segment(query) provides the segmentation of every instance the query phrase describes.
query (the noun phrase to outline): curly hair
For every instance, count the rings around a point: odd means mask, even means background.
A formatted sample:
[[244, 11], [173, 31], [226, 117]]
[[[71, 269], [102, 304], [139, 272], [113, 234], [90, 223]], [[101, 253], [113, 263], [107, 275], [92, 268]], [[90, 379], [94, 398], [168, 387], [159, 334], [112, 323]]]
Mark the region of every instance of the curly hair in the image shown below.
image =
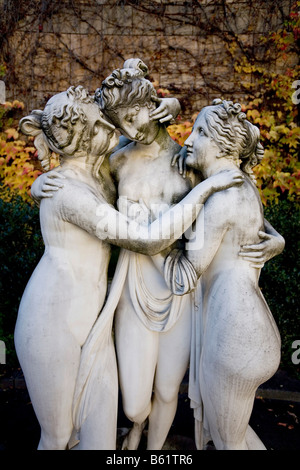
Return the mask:
[[119, 108], [123, 108], [138, 105], [151, 107], [152, 98], [157, 96], [156, 92], [151, 82], [145, 78], [148, 71], [147, 66], [139, 59], [129, 59], [124, 64], [123, 69], [117, 69], [113, 71], [111, 75], [104, 80], [101, 87], [96, 90], [95, 95], [95, 100], [99, 105], [101, 110], [109, 115], [114, 112]]
[[[53, 96], [47, 103], [43, 111], [39, 110], [35, 110], [28, 116], [21, 119], [19, 125], [22, 132], [27, 135], [32, 135], [36, 137], [34, 143], [38, 151], [38, 157], [44, 169], [49, 171], [50, 165], [51, 150], [61, 155], [65, 154], [72, 155], [79, 148], [88, 150], [89, 138], [86, 128], [87, 117], [82, 107], [83, 104], [90, 104], [94, 103], [93, 97], [81, 86], [75, 87], [72, 86], [66, 91]], [[74, 126], [77, 121], [82, 122], [82, 127], [78, 136], [78, 130], [76, 130], [76, 139]]]
[[240, 161], [240, 167], [255, 183], [255, 179], [252, 168], [260, 162], [264, 154], [264, 150], [260, 140], [260, 132], [257, 126], [255, 126], [246, 119], [246, 115], [241, 111], [241, 104], [219, 99], [215, 99], [211, 106], [204, 108], [206, 123], [213, 139], [219, 147], [221, 152], [221, 156], [232, 158], [236, 161]]

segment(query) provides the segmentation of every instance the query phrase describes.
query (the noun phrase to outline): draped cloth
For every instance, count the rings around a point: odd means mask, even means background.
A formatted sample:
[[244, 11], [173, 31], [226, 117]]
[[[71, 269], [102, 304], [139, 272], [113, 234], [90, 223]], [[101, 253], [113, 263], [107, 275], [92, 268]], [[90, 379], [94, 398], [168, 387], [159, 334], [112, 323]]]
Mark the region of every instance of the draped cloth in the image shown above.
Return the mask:
[[128, 265], [129, 259], [127, 250], [124, 250], [120, 253], [115, 273], [106, 303], [91, 330], [82, 348], [80, 365], [74, 394], [73, 405], [73, 421], [75, 429], [79, 431], [83, 423], [87, 417], [93, 410], [95, 403], [93, 395], [101, 396], [101, 391], [99, 387], [103, 386], [103, 392], [109, 388], [110, 392], [110, 397], [109, 406], [114, 414], [118, 400], [118, 376], [115, 352], [112, 334], [112, 329], [114, 314], [122, 292], [128, 269]]
[[[112, 335], [114, 315], [126, 282], [129, 289], [130, 298], [138, 318], [150, 330], [160, 332], [170, 330], [175, 324], [179, 317], [188, 306], [190, 299], [189, 295], [182, 295], [189, 292], [194, 288], [196, 281], [196, 274], [192, 265], [179, 250], [173, 250], [165, 262], [165, 280], [171, 292], [164, 298], [157, 298], [147, 287], [143, 274], [143, 255], [123, 249], [121, 249], [112, 283], [106, 302], [92, 328], [82, 348], [80, 364], [75, 389], [73, 401], [73, 419], [75, 430], [79, 431], [87, 417], [92, 413], [94, 408], [100, 402], [94, 399], [95, 395], [100, 396], [109, 390], [110, 397], [108, 405], [114, 414], [118, 399], [118, 375], [115, 350]], [[143, 223], [149, 223], [149, 212], [145, 205], [120, 198], [119, 203], [120, 212], [130, 214]]]
[[112, 333], [114, 314], [122, 293], [126, 279], [128, 283], [131, 301], [134, 306], [137, 316], [148, 329], [155, 331], [167, 331], [174, 325], [182, 312], [186, 301], [183, 297], [176, 296], [171, 293], [165, 299], [157, 299], [147, 288], [143, 279], [141, 255], [122, 249], [120, 253], [114, 276], [106, 303], [91, 330], [82, 348], [80, 364], [73, 401], [73, 420], [75, 429], [79, 431], [87, 416], [92, 412], [95, 405], [93, 396], [96, 392], [99, 397], [101, 393], [100, 386], [107, 387], [107, 382], [110, 382], [111, 398], [110, 402], [112, 409], [117, 402], [118, 390], [117, 368]]
[[188, 395], [190, 399], [190, 404], [193, 411], [195, 422], [195, 443], [198, 450], [202, 450], [203, 448], [211, 438], [209, 427], [201, 394], [201, 358], [204, 346], [204, 342], [206, 323], [206, 315], [203, 306], [203, 290], [202, 283], [200, 278], [197, 283], [195, 290], [192, 293], [192, 333], [190, 358], [189, 383]]
[[181, 250], [173, 249], [165, 260], [165, 280], [172, 291], [177, 296], [190, 297], [192, 312], [191, 340], [188, 395], [190, 400], [190, 405], [193, 410], [195, 425], [195, 441], [197, 449], [201, 450], [204, 444], [209, 438], [201, 394], [200, 385], [200, 372], [201, 352], [203, 347], [203, 343], [205, 324], [205, 320], [202, 305], [202, 290], [201, 279], [197, 280], [197, 275], [192, 264], [184, 255]]
[[194, 290], [197, 282], [197, 275], [195, 270], [192, 264], [183, 254], [182, 250], [178, 249], [173, 249], [166, 258], [164, 268], [164, 276], [167, 284], [171, 291], [177, 296], [181, 296], [190, 292]]
[[203, 428], [204, 415], [203, 406], [200, 388], [200, 362], [203, 339], [203, 331], [204, 325], [202, 307], [202, 302], [201, 281], [198, 281], [195, 289], [192, 293], [192, 327], [191, 350], [190, 357], [189, 380], [188, 394], [190, 401], [190, 405], [193, 410], [195, 429], [195, 443], [198, 450], [202, 450], [204, 441]]
[[182, 297], [176, 296], [171, 292], [164, 298], [159, 298], [147, 288], [143, 275], [143, 257], [137, 253], [130, 252], [129, 254], [128, 283], [130, 299], [134, 307], [135, 312], [140, 321], [151, 331], [165, 332], [171, 329], [177, 321], [182, 312], [185, 301]]
[[[153, 293], [153, 289], [148, 288], [144, 275], [143, 263], [144, 255], [134, 252], [125, 251], [128, 258], [128, 272], [127, 283], [131, 302], [134, 308], [136, 315], [146, 328], [152, 331], [165, 332], [169, 330], [174, 326], [182, 312], [186, 303], [186, 299], [177, 296], [168, 283], [167, 284], [170, 290], [165, 297], [161, 297], [158, 292]], [[157, 218], [161, 209], [160, 205], [155, 205], [151, 208], [147, 207], [143, 200], [137, 202], [121, 196], [118, 201], [118, 207], [120, 211], [136, 221], [143, 224], [149, 224], [153, 220]], [[164, 284], [163, 275], [157, 270], [158, 279], [161, 275]], [[153, 264], [153, 270], [157, 269]], [[164, 205], [164, 210], [166, 209], [166, 205]]]

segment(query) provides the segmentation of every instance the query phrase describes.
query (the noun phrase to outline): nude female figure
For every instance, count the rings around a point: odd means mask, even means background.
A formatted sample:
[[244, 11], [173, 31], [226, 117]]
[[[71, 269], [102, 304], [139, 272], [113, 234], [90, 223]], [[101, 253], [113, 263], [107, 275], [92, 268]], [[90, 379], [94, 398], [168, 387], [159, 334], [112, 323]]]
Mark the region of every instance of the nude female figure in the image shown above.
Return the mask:
[[[186, 164], [202, 174], [204, 178], [210, 177], [222, 170], [238, 168], [245, 177], [245, 184], [224, 191], [220, 197], [216, 194], [204, 204], [204, 217], [195, 221], [196, 230], [203, 233], [202, 244], [190, 244], [185, 254], [196, 270], [199, 281], [195, 295], [195, 322], [200, 328], [193, 330], [196, 336], [191, 353], [193, 362], [190, 388], [199, 390], [199, 409], [196, 438], [198, 448], [202, 448], [204, 435], [211, 437], [216, 448], [225, 450], [264, 449], [263, 444], [248, 424], [252, 410], [256, 389], [273, 375], [279, 366], [280, 356], [280, 336], [274, 320], [258, 285], [260, 269], [239, 256], [240, 247], [258, 239], [258, 232], [264, 228], [264, 222], [262, 204], [253, 179], [252, 169], [262, 158], [263, 150], [259, 142], [259, 130], [248, 121], [239, 104], [215, 99], [213, 106], [205, 107], [197, 117], [192, 133], [185, 143], [187, 150]], [[167, 272], [176, 278], [176, 260]], [[171, 266], [174, 253], [170, 253], [167, 264]]]
[[[140, 225], [114, 209], [115, 190], [108, 172], [101, 169], [105, 156], [117, 142], [114, 126], [106, 120], [91, 96], [81, 87], [70, 87], [67, 91], [54, 96], [48, 102], [44, 111], [36, 111], [20, 121], [20, 128], [25, 134], [36, 136], [35, 142], [40, 158], [46, 167], [52, 150], [61, 155], [61, 166], [55, 171], [64, 176], [64, 186], [50, 198], [43, 198], [40, 205], [41, 228], [45, 246], [45, 252], [28, 283], [21, 301], [15, 332], [15, 345], [31, 398], [41, 429], [40, 449], [65, 449], [68, 445], [74, 425], [72, 417], [72, 403], [81, 357], [81, 350], [103, 306], [107, 290], [107, 269], [110, 257], [110, 243], [147, 254], [156, 254], [182, 235], [199, 211], [198, 206], [213, 192], [241, 180], [237, 173], [226, 173], [224, 187], [224, 176], [219, 176], [190, 192], [184, 202], [184, 209], [178, 205], [151, 224]], [[88, 449], [115, 449], [116, 439], [118, 385], [114, 345], [110, 333], [107, 347], [104, 379], [98, 381], [98, 387], [90, 396], [92, 413], [82, 426], [82, 439]]]
[[[163, 276], [163, 267], [165, 254], [152, 257], [127, 253], [129, 260], [128, 274], [122, 295], [117, 309], [115, 327], [119, 374], [125, 414], [134, 424], [122, 447], [130, 449], [137, 449], [147, 417], [149, 417], [148, 442], [148, 449], [160, 449], [163, 445], [175, 415], [179, 388], [189, 362], [191, 334], [191, 309], [189, 296], [182, 298], [173, 295]], [[110, 159], [110, 170], [118, 186], [119, 210], [136, 217], [154, 220], [158, 214], [177, 202], [189, 192], [197, 180], [197, 175], [189, 173], [187, 178], [183, 178], [171, 164], [173, 158], [182, 148], [170, 138], [164, 124], [151, 118], [157, 107], [157, 96], [152, 84], [145, 79], [140, 69], [129, 67], [114, 72], [105, 81], [101, 89], [96, 92], [96, 98], [102, 110], [109, 119], [127, 138], [127, 144], [113, 153]], [[271, 227], [269, 231], [276, 236], [266, 235], [270, 239], [263, 243], [255, 245], [257, 253], [265, 260], [282, 249], [278, 234]], [[49, 187], [45, 181], [44, 189], [50, 190], [54, 183], [48, 178]]]

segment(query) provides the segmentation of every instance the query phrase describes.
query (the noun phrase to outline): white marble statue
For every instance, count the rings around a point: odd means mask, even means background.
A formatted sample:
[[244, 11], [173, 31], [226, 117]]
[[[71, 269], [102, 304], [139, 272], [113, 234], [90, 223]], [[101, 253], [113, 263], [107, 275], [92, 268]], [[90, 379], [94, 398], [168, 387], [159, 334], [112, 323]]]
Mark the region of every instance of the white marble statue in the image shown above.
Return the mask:
[[[112, 310], [121, 296], [116, 312], [115, 333], [120, 383], [122, 392], [124, 411], [134, 424], [122, 448], [137, 449], [142, 431], [148, 418], [148, 449], [160, 449], [163, 445], [176, 412], [178, 391], [189, 362], [193, 306], [191, 295], [177, 296], [194, 288], [197, 276], [189, 260], [178, 253], [178, 262], [180, 266], [181, 286], [164, 281], [164, 262], [167, 252], [151, 257], [130, 252], [124, 249], [121, 254], [106, 308]], [[144, 223], [155, 219], [159, 213], [164, 211], [184, 197], [199, 180], [199, 172], [187, 172], [187, 177], [183, 178], [171, 163], [181, 148], [168, 135], [165, 124], [168, 119], [178, 111], [174, 102], [159, 103], [154, 88], [143, 76], [147, 69], [137, 58], [126, 62], [123, 69], [114, 71], [95, 94], [96, 99], [105, 115], [126, 137], [109, 158], [110, 168], [118, 189], [118, 206], [120, 211]], [[241, 248], [240, 255], [252, 261], [256, 267], [283, 250], [283, 238], [265, 221], [265, 230], [269, 233], [259, 232], [251, 240], [254, 244]], [[88, 370], [97, 371], [97, 328], [101, 333], [101, 324], [92, 331], [83, 350], [81, 364], [81, 380], [77, 381], [75, 399], [85, 387]], [[35, 197], [51, 197], [53, 189], [59, 189], [59, 184], [54, 179], [56, 171], [49, 176], [43, 175], [34, 189]], [[90, 359], [92, 350], [95, 361], [92, 367]]]
[[[253, 258], [243, 258], [239, 256], [240, 246], [259, 241], [259, 232], [265, 229], [262, 205], [255, 183], [252, 169], [264, 155], [259, 139], [259, 129], [247, 121], [240, 105], [227, 101], [215, 100], [213, 105], [204, 108], [197, 117], [192, 133], [185, 143], [187, 150], [186, 164], [207, 178], [223, 170], [238, 168], [245, 177], [245, 183], [212, 196], [205, 204], [203, 213], [197, 219], [194, 230], [200, 235], [188, 244], [185, 255], [195, 269], [199, 281], [193, 296], [193, 336], [191, 356], [189, 394], [195, 411], [197, 448], [202, 449], [207, 440], [212, 439], [216, 448], [225, 450], [252, 449], [265, 449], [264, 445], [248, 425], [257, 388], [274, 374], [280, 363], [280, 337], [274, 320], [258, 285], [261, 267], [252, 264]], [[165, 267], [166, 279], [176, 293], [176, 285], [182, 278], [180, 259], [184, 257], [175, 250], [168, 255]]]
[[[20, 121], [21, 132], [35, 136], [35, 144], [44, 168], [48, 170], [51, 151], [57, 152], [61, 158], [61, 164], [56, 171], [64, 185], [49, 198], [43, 197], [40, 206], [41, 229], [45, 245], [45, 252], [30, 279], [21, 300], [15, 332], [16, 349], [36, 415], [41, 427], [40, 449], [66, 449], [70, 444], [73, 430], [80, 431], [79, 449], [115, 449], [116, 439], [118, 385], [115, 352], [112, 337], [112, 325], [114, 309], [112, 296], [107, 299], [108, 308], [102, 310], [107, 292], [107, 270], [110, 257], [110, 243], [148, 255], [154, 255], [169, 246], [189, 227], [199, 212], [202, 203], [216, 190], [220, 190], [243, 181], [236, 171], [222, 173], [202, 183], [188, 193], [184, 200], [152, 222], [140, 224], [133, 218], [114, 209], [115, 189], [108, 170], [105, 156], [117, 142], [114, 126], [105, 119], [98, 106], [84, 88], [71, 86], [68, 90], [52, 97], [42, 111], [34, 111]], [[98, 344], [92, 343], [96, 332]], [[92, 367], [96, 355], [96, 368]]]

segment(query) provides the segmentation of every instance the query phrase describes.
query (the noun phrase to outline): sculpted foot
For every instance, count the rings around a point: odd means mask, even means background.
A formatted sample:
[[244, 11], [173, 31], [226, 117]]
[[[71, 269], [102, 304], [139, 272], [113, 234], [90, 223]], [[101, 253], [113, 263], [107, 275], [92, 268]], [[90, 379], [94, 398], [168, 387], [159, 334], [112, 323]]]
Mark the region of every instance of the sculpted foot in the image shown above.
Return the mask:
[[122, 450], [137, 450], [138, 447], [140, 442], [142, 433], [146, 425], [147, 421], [146, 419], [142, 424], [134, 423], [132, 428], [125, 438], [122, 445]]

